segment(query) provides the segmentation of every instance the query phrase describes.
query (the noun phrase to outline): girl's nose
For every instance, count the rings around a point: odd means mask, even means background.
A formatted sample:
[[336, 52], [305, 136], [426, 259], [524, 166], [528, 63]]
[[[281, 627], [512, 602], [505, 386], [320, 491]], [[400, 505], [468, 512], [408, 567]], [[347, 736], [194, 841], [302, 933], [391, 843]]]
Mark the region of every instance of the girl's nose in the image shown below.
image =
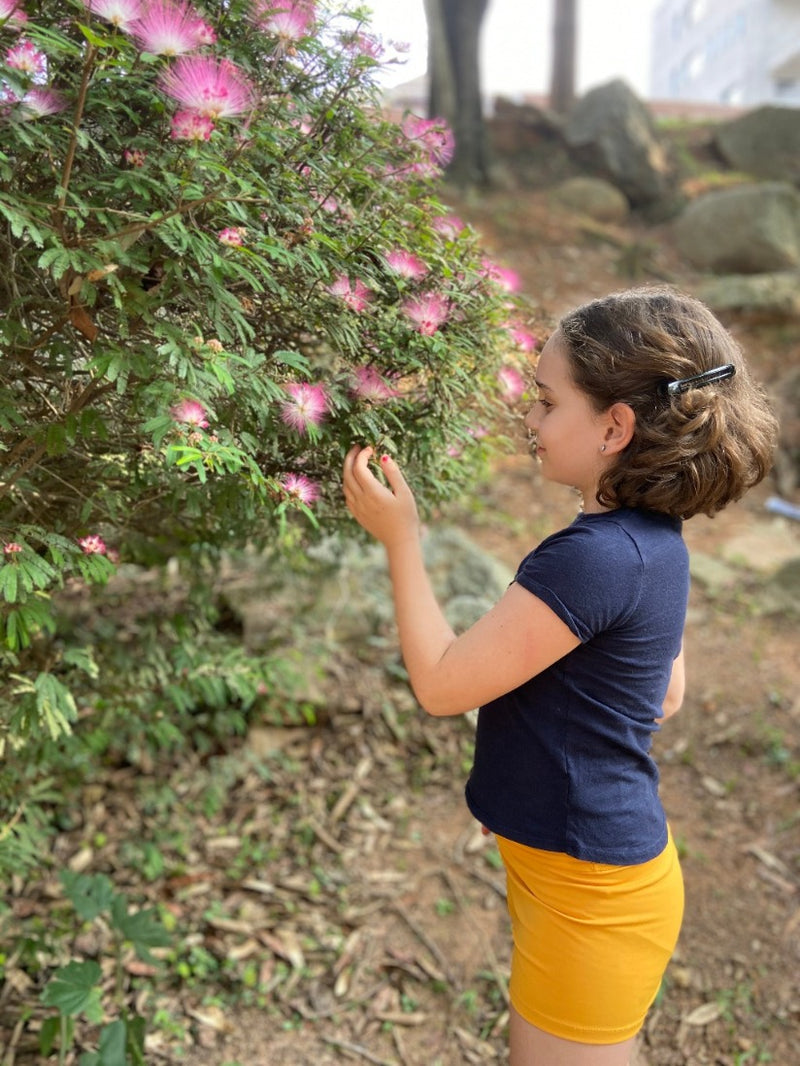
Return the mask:
[[532, 433], [536, 431], [537, 421], [535, 415], [536, 410], [535, 405], [527, 413], [524, 419], [524, 424], [529, 433]]

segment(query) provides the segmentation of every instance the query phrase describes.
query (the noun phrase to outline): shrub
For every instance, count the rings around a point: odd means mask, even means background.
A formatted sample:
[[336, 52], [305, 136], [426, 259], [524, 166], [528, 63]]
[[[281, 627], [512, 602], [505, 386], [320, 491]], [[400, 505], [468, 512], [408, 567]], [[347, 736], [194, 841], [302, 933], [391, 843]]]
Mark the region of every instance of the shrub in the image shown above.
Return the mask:
[[[105, 583], [120, 562], [151, 566], [204, 557], [248, 542], [281, 553], [343, 520], [339, 473], [344, 452], [354, 440], [390, 450], [405, 464], [425, 509], [461, 492], [487, 454], [483, 435], [521, 387], [515, 361], [532, 345], [508, 273], [485, 259], [475, 234], [438, 202], [435, 188], [453, 144], [444, 123], [407, 116], [399, 126], [382, 116], [374, 77], [384, 57], [361, 11], [331, 13], [309, 0], [223, 0], [196, 10], [181, 0], [38, 0], [0, 0], [0, 345], [0, 443], [4, 456], [0, 504], [2, 660], [9, 682], [0, 704], [0, 747], [61, 739], [79, 714], [75, 694], [103, 688], [103, 660], [58, 630], [58, 590]], [[125, 712], [126, 694], [116, 692], [118, 712]], [[5, 779], [6, 805], [15, 791]]]

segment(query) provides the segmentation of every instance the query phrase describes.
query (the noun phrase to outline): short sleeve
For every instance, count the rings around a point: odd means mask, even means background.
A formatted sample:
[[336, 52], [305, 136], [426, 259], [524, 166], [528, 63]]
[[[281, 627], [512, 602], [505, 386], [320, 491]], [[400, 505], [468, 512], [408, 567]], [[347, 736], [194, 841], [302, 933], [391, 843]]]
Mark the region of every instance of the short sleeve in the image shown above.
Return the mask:
[[636, 545], [624, 529], [613, 523], [576, 523], [546, 539], [523, 560], [515, 576], [515, 582], [547, 604], [583, 644], [600, 633], [624, 623], [635, 609], [641, 594], [643, 575], [643, 562]]

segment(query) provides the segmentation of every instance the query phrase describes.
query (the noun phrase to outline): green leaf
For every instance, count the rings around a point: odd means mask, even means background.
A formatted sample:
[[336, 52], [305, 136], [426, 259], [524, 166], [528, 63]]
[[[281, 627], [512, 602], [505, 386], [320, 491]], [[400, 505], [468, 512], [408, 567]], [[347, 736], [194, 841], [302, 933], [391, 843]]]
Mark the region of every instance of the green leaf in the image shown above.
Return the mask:
[[0, 568], [0, 595], [9, 603], [13, 603], [17, 601], [18, 575], [17, 567], [15, 563], [8, 562]]
[[84, 1014], [93, 1024], [102, 1021], [103, 1011], [100, 1000], [101, 990], [98, 986], [102, 973], [99, 964], [92, 960], [81, 962], [73, 961], [57, 970], [42, 992], [41, 998], [44, 1005], [57, 1008], [62, 1015], [73, 1016]]
[[116, 896], [110, 879], [104, 874], [85, 875], [66, 870], [60, 873], [60, 879], [65, 892], [79, 917], [86, 921], [92, 921], [102, 913], [111, 911], [112, 904]]
[[98, 1066], [127, 1066], [126, 1045], [126, 1024], [122, 1019], [118, 1019], [103, 1027], [100, 1034], [98, 1053]]
[[148, 908], [133, 913], [129, 912], [126, 897], [117, 894], [112, 903], [112, 923], [115, 929], [127, 940], [131, 942], [137, 955], [145, 961], [152, 963], [156, 961], [150, 953], [149, 948], [167, 946], [170, 942], [170, 935], [164, 926], [159, 914], [155, 908]]

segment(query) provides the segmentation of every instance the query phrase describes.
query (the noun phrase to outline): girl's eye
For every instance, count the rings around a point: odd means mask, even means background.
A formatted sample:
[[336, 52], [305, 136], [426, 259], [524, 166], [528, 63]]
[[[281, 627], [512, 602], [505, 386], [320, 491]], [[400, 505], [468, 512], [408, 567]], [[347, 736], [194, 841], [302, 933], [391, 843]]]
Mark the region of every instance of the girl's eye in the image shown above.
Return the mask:
[[545, 399], [540, 396], [537, 401], [543, 408], [548, 409], [552, 407], [553, 405], [551, 402]]

